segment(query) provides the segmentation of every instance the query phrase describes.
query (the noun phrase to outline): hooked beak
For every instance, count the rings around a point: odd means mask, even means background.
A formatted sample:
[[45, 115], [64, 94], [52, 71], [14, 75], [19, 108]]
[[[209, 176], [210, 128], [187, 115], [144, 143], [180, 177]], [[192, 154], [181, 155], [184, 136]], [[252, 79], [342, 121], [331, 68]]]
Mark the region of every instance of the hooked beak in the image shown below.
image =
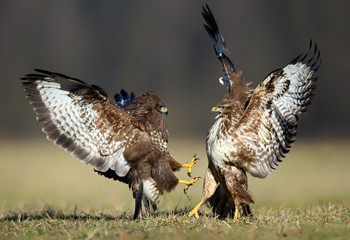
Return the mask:
[[221, 111], [216, 107], [213, 107], [210, 111], [210, 113], [219, 112]]
[[166, 114], [164, 115], [168, 115], [168, 111], [166, 107], [161, 107], [160, 110], [160, 112]]
[[214, 118], [217, 119], [221, 116], [221, 109], [217, 107], [213, 107], [210, 111], [210, 113], [220, 113]]

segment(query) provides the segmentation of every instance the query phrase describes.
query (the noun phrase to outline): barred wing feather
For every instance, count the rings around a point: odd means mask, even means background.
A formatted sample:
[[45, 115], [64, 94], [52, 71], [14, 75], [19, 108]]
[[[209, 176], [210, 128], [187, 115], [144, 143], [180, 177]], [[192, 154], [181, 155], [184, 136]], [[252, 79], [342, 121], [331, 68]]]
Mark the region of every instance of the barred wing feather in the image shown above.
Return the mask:
[[303, 56], [298, 57], [284, 68], [275, 71], [268, 75], [258, 86], [255, 90], [248, 106], [236, 127], [237, 135], [244, 144], [246, 149], [253, 153], [256, 158], [251, 160], [247, 170], [254, 176], [263, 178], [272, 173], [277, 168], [291, 148], [295, 140], [299, 117], [303, 115], [308, 109], [311, 103], [317, 77], [313, 76], [320, 66], [320, 54], [315, 44], [313, 48], [313, 52], [310, 44], [309, 52]]
[[25, 75], [23, 84], [29, 101], [37, 115], [37, 120], [42, 122], [42, 129], [49, 140], [69, 152], [75, 157], [87, 164], [93, 166], [96, 170], [104, 172], [110, 168], [116, 171], [117, 174], [122, 177], [126, 175], [130, 168], [130, 164], [123, 154], [129, 143], [135, 139], [144, 137], [144, 133], [138, 128], [136, 120], [125, 112], [112, 104], [103, 90], [97, 86], [91, 86], [77, 79], [71, 78], [67, 76], [42, 70], [35, 70], [40, 73]]

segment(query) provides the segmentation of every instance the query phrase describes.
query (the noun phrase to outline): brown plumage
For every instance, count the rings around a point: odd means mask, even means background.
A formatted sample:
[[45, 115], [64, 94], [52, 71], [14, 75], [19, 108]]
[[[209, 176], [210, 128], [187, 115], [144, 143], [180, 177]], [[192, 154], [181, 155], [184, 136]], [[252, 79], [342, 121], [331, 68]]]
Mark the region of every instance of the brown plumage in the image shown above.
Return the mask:
[[[283, 160], [295, 141], [298, 120], [309, 108], [313, 95], [317, 78], [314, 74], [320, 66], [320, 54], [316, 45], [310, 44], [310, 50], [304, 55], [300, 55], [285, 67], [274, 71], [265, 78], [252, 93], [248, 83], [244, 82], [241, 72], [236, 72], [228, 50], [213, 15], [207, 5], [203, 10], [203, 16], [207, 24], [205, 28], [214, 41], [214, 49], [224, 68], [224, 76], [220, 79], [220, 83], [228, 87], [228, 93], [218, 105], [211, 110], [218, 113], [216, 119], [207, 136], [207, 154], [209, 163], [205, 181], [203, 195], [201, 201], [189, 214], [198, 217], [198, 208], [204, 203], [209, 203], [215, 212], [227, 212], [235, 208], [234, 220], [237, 220], [239, 208], [243, 207], [245, 215], [250, 213], [249, 204], [255, 203], [248, 191], [248, 184], [246, 172], [255, 177], [264, 178], [273, 172]], [[222, 197], [224, 192], [227, 197]]]
[[42, 122], [42, 129], [48, 139], [68, 152], [81, 161], [93, 167], [95, 171], [102, 175], [128, 184], [132, 190], [135, 201], [135, 209], [134, 218], [138, 218], [141, 208], [141, 202], [143, 198], [146, 205], [150, 201], [155, 211], [160, 194], [165, 191], [169, 192], [174, 189], [180, 180], [174, 175], [173, 170], [183, 167], [168, 153], [168, 134], [163, 115], [167, 113], [167, 108], [153, 92], [145, 93], [138, 97], [134, 101], [124, 108], [118, 107], [111, 102], [102, 88], [94, 85], [89, 85], [80, 80], [57, 73], [41, 70], [35, 70], [39, 73], [25, 75], [23, 83], [27, 97], [37, 116], [37, 120]]

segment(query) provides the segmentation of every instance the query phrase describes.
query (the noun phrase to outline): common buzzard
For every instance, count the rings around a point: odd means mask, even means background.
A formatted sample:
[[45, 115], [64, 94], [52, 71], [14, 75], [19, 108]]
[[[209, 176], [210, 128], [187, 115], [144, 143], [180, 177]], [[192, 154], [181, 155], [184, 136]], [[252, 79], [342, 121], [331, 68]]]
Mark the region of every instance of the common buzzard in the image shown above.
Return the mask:
[[[285, 67], [272, 72], [257, 86], [253, 93], [249, 87], [249, 83], [245, 82], [241, 71], [236, 72], [227, 47], [217, 25], [213, 15], [208, 6], [205, 6], [202, 13], [206, 23], [205, 28], [214, 41], [214, 49], [224, 68], [224, 76], [220, 79], [220, 83], [228, 87], [228, 92], [217, 106], [213, 107], [212, 111], [218, 113], [214, 124], [207, 135], [206, 148], [209, 163], [204, 183], [203, 195], [201, 201], [189, 214], [198, 217], [198, 209], [204, 203], [208, 203], [210, 198], [214, 198], [214, 193], [218, 184], [227, 197], [227, 204], [231, 198], [236, 206], [234, 213], [234, 221], [238, 221], [238, 214], [240, 207], [255, 203], [248, 191], [248, 185], [246, 172], [255, 177], [264, 178], [272, 173], [277, 168], [291, 148], [296, 138], [298, 120], [308, 109], [311, 104], [317, 78], [315, 74], [320, 66], [320, 54], [316, 44], [310, 43], [309, 52], [298, 56]], [[221, 193], [217, 190], [216, 194]]]
[[173, 190], [178, 183], [186, 183], [186, 189], [199, 178], [195, 178], [190, 181], [179, 180], [172, 171], [184, 167], [191, 167], [196, 160], [194, 156], [192, 163], [182, 165], [169, 155], [168, 146], [168, 133], [163, 115], [168, 113], [167, 109], [154, 92], [147, 92], [135, 98], [132, 94], [131, 100], [122, 90], [120, 97], [115, 105], [109, 100], [106, 93], [102, 88], [62, 74], [37, 69], [37, 73], [29, 74], [22, 78], [26, 96], [37, 116], [37, 120], [42, 123], [42, 129], [48, 139], [67, 151], [84, 163], [93, 167], [99, 174], [128, 184], [132, 191], [135, 202], [134, 220], [138, 217], [141, 210], [142, 198], [148, 210], [148, 201], [152, 202], [155, 212], [160, 193]]

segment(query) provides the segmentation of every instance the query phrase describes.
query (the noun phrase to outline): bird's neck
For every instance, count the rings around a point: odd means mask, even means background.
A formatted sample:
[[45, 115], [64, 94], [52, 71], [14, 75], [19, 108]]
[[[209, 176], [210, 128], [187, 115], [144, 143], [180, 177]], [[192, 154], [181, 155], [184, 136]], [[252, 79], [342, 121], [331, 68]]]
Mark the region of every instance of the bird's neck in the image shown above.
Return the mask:
[[163, 141], [168, 141], [168, 133], [167, 129], [163, 116], [162, 117], [159, 113], [159, 116], [156, 116], [151, 119], [148, 122], [147, 120], [147, 125], [151, 131], [158, 132], [161, 134]]

